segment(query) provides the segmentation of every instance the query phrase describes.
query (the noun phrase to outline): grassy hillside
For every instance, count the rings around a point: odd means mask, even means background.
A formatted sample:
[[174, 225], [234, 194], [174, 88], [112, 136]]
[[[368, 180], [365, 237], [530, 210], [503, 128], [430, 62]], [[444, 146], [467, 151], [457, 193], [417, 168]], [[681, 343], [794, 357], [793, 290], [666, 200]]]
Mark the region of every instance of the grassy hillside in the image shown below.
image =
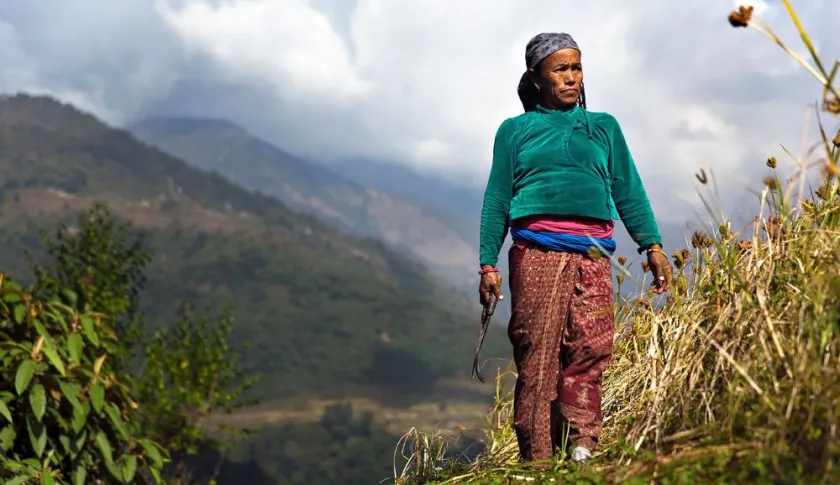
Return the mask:
[[[595, 460], [580, 466], [557, 456], [543, 471], [519, 462], [512, 422], [512, 396], [501, 384], [486, 434], [486, 450], [475, 460], [448, 460], [436, 452], [447, 445], [442, 435], [407, 434], [409, 460], [397, 483], [488, 484], [520, 483], [522, 479], [537, 483], [639, 484], [740, 483], [808, 484], [840, 482], [840, 434], [840, 204], [840, 132], [836, 131], [840, 107], [840, 93], [831, 77], [840, 69], [840, 61], [827, 68], [820, 60], [787, 0], [782, 0], [813, 57], [810, 63], [797, 56], [823, 87], [825, 117], [819, 127], [822, 136], [806, 159], [790, 162], [801, 168], [797, 176], [785, 182], [775, 170], [780, 161], [771, 156], [765, 160], [772, 174], [766, 177], [753, 222], [742, 227], [710, 215], [718, 227], [713, 233], [696, 232], [690, 239], [692, 245], [671, 254], [678, 273], [665, 302], [641, 291], [637, 299], [618, 303], [616, 310], [619, 317], [613, 358], [604, 376], [604, 433]], [[786, 49], [770, 28], [743, 6], [729, 17], [733, 26], [756, 28]], [[811, 178], [819, 180], [813, 189], [802, 190]]]
[[[441, 376], [468, 376], [477, 325], [470, 303], [420, 265], [373, 240], [352, 237], [326, 227], [313, 218], [293, 212], [274, 199], [242, 189], [218, 175], [204, 172], [138, 141], [127, 132], [108, 127], [91, 116], [49, 98], [20, 95], [0, 99], [0, 169], [2, 200], [0, 207], [0, 240], [6, 249], [0, 256], [0, 265], [21, 278], [27, 277], [22, 247], [37, 248], [39, 228], [49, 228], [61, 221], [72, 224], [77, 214], [96, 200], [105, 200], [112, 211], [146, 232], [155, 255], [143, 304], [154, 325], [165, 324], [182, 297], [201, 305], [236, 304], [237, 336], [255, 341], [247, 359], [264, 374], [263, 396], [309, 393], [340, 394], [359, 387], [382, 389], [426, 389]], [[489, 355], [505, 355], [508, 349], [501, 329], [489, 338]]]
[[151, 118], [131, 126], [130, 130], [140, 138], [197, 167], [219, 173], [239, 185], [276, 197], [292, 208], [314, 215], [333, 226], [360, 235], [374, 237], [385, 242], [391, 247], [414, 257], [460, 286], [466, 283], [477, 283], [476, 267], [477, 255], [474, 237], [465, 237], [461, 224], [422, 204], [367, 185], [360, 184], [324, 166], [294, 156], [250, 134], [241, 128], [227, 121], [189, 118]]

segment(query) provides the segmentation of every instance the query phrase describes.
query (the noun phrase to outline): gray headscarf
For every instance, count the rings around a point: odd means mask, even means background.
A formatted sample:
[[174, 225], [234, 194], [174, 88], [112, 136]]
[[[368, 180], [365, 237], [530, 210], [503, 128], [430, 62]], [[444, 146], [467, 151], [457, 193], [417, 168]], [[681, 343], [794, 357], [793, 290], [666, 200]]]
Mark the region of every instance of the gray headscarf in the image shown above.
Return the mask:
[[[580, 48], [572, 36], [566, 33], [540, 33], [532, 38], [526, 45], [525, 59], [526, 63], [526, 71], [522, 76], [518, 88], [518, 94], [525, 110], [526, 111], [533, 111], [540, 100], [540, 95], [530, 78], [527, 69], [531, 69], [535, 67], [547, 57], [557, 51], [569, 48], [577, 50], [580, 52]], [[582, 87], [581, 90], [581, 104], [585, 109], [585, 102]]]
[[580, 51], [576, 41], [568, 33], [540, 33], [532, 38], [527, 44], [525, 53], [526, 67], [529, 69], [534, 67], [540, 62], [553, 53], [560, 50], [570, 48]]

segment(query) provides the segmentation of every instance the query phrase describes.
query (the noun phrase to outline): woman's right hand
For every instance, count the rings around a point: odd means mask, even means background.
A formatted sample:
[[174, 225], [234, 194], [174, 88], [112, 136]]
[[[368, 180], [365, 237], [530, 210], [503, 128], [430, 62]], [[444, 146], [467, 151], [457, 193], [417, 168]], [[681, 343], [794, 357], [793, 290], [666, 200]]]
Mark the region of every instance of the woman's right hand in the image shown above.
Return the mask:
[[[483, 307], [487, 305], [493, 295], [499, 300], [503, 300], [504, 298], [501, 287], [501, 277], [499, 272], [495, 271], [482, 274], [479, 286], [480, 301]], [[491, 268], [489, 267], [485, 267], [482, 269]]]

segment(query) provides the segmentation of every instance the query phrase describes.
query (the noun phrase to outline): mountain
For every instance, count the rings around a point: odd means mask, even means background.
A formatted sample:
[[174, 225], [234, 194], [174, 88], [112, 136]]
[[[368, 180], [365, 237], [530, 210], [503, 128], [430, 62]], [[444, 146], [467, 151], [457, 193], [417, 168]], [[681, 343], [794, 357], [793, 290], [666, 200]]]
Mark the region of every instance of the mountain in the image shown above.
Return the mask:
[[411, 256], [459, 286], [477, 281], [475, 273], [477, 254], [475, 242], [469, 238], [470, 230], [464, 231], [463, 222], [444, 211], [432, 209], [429, 205], [360, 183], [337, 173], [333, 169], [292, 155], [249, 133], [240, 127], [224, 120], [188, 118], [150, 118], [131, 125], [129, 129], [139, 138], [199, 168], [215, 172], [244, 187], [275, 197], [296, 210], [311, 214], [332, 225], [355, 234], [380, 239], [393, 248]]
[[[143, 302], [151, 325], [165, 325], [183, 297], [197, 305], [215, 308], [228, 303], [236, 304], [236, 338], [254, 341], [246, 359], [263, 375], [260, 397], [317, 394], [340, 395], [360, 389], [375, 389], [385, 392], [425, 391], [441, 378], [467, 376], [478, 329], [471, 303], [423, 266], [374, 239], [348, 235], [289, 208], [275, 198], [246, 190], [220, 175], [195, 168], [173, 156], [141, 142], [128, 132], [107, 126], [94, 117], [51, 98], [22, 95], [0, 98], [0, 241], [6, 249], [0, 256], [0, 268], [23, 280], [30, 276], [21, 252], [25, 246], [40, 254], [38, 231], [74, 221], [95, 199], [107, 202], [112, 212], [144, 231], [155, 253]], [[487, 356], [506, 356], [509, 350], [501, 326], [488, 337]]]
[[383, 192], [401, 197], [431, 209], [443, 220], [472, 244], [477, 245], [480, 217], [483, 195], [481, 190], [469, 188], [454, 184], [440, 177], [421, 173], [406, 166], [371, 160], [355, 159], [347, 161], [324, 161], [326, 166], [355, 183]]

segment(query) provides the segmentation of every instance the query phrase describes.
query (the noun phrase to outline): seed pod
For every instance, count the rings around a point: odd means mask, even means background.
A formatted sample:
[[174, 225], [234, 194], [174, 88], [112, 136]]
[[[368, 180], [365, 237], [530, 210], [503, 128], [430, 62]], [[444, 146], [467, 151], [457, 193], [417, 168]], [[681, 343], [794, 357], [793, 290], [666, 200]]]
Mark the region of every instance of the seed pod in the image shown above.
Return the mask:
[[751, 16], [753, 12], [753, 6], [744, 7], [743, 5], [738, 7], [738, 10], [730, 13], [728, 20], [731, 26], [735, 28], [743, 28], [748, 26], [751, 20]]
[[699, 249], [705, 249], [711, 247], [715, 242], [704, 232], [700, 230], [696, 230], [691, 239], [692, 247]]

